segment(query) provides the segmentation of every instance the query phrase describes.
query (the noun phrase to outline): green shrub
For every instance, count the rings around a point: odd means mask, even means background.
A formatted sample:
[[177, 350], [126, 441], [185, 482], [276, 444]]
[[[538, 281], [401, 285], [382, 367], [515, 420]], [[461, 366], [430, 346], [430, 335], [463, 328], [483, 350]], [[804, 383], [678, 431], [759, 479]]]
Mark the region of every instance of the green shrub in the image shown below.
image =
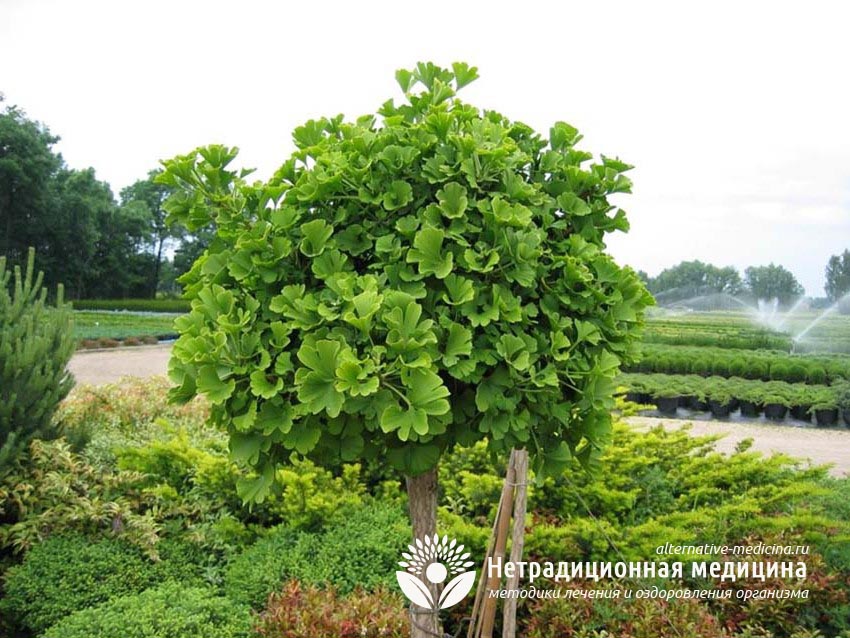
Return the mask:
[[59, 402], [67, 395], [73, 384], [73, 378], [66, 368], [75, 347], [71, 332], [71, 312], [64, 303], [62, 286], [58, 290], [56, 306], [52, 308], [46, 304], [47, 290], [41, 286], [42, 272], [34, 277], [34, 251], [30, 248], [25, 273], [17, 265], [14, 269], [14, 283], [9, 291], [13, 273], [7, 269], [5, 257], [0, 257], [0, 470], [11, 466], [12, 462], [25, 450], [29, 442], [36, 438], [49, 439], [59, 435], [52, 417]]
[[228, 567], [225, 576], [225, 593], [234, 600], [260, 608], [269, 594], [277, 589], [288, 579], [296, 579], [308, 584], [331, 585], [346, 594], [359, 586], [368, 589], [381, 585], [393, 585], [396, 562], [401, 552], [410, 541], [409, 522], [398, 508], [375, 503], [350, 512], [339, 524], [330, 527], [322, 534], [304, 533], [284, 527], [280, 527], [235, 558]]
[[0, 548], [6, 552], [21, 553], [43, 540], [46, 536], [67, 533], [82, 533], [96, 536], [105, 533], [117, 533], [143, 550], [151, 557], [156, 557], [155, 545], [159, 537], [156, 519], [150, 516], [151, 511], [162, 513], [156, 494], [141, 489], [141, 477], [135, 473], [114, 471], [110, 468], [97, 467], [72, 451], [63, 439], [48, 442], [33, 440], [26, 462], [19, 473], [8, 474], [0, 480], [0, 510], [14, 523], [0, 523]]
[[410, 623], [404, 600], [400, 595], [379, 589], [374, 592], [355, 591], [341, 598], [334, 589], [320, 589], [310, 586], [304, 587], [295, 581], [286, 584], [281, 593], [272, 595], [265, 610], [259, 615], [254, 630], [261, 638], [307, 638], [322, 637], [349, 638], [405, 638], [410, 635]]
[[301, 576], [305, 582], [318, 584], [327, 583], [333, 585], [343, 593], [347, 593], [359, 586], [370, 590], [379, 585], [395, 586], [395, 573], [399, 554], [411, 541], [410, 523], [400, 509], [377, 504], [356, 510], [340, 524], [332, 527], [321, 538], [321, 548], [312, 562], [308, 562], [310, 569]]
[[809, 367], [805, 380], [808, 384], [819, 384], [821, 385], [827, 383], [828, 378], [826, 371], [822, 366], [813, 365]]
[[22, 564], [11, 568], [6, 574], [5, 595], [1, 603], [3, 611], [12, 615], [22, 627], [40, 633], [64, 617], [74, 612], [125, 594], [140, 592], [155, 583], [154, 565], [145, 559], [139, 550], [122, 541], [110, 539], [94, 541], [83, 536], [56, 536], [48, 539], [28, 552]]
[[741, 377], [746, 377], [748, 369], [747, 361], [744, 358], [736, 357], [730, 361], [728, 369], [730, 376]]
[[769, 371], [770, 379], [773, 380], [788, 380], [791, 375], [791, 369], [789, 365], [780, 361], [770, 365]]
[[312, 555], [319, 549], [316, 536], [304, 533], [281, 526], [273, 530], [266, 536], [234, 558], [227, 567], [224, 578], [224, 591], [229, 598], [239, 603], [246, 604], [256, 609], [262, 608], [268, 596], [279, 588], [286, 580], [299, 577], [308, 568], [300, 562], [305, 558], [312, 559]]
[[748, 362], [746, 378], [755, 380], [760, 379], [767, 379], [769, 374], [769, 367], [767, 362], [757, 359], [753, 359]]
[[788, 364], [788, 372], [784, 380], [785, 380], [791, 383], [805, 382], [808, 375], [808, 366], [800, 362]]
[[175, 583], [170, 583], [138, 594], [114, 598], [104, 604], [74, 613], [52, 627], [44, 634], [43, 638], [158, 638], [248, 638], [251, 625], [251, 617], [247, 608], [222, 597], [216, 596], [206, 589], [188, 587]]

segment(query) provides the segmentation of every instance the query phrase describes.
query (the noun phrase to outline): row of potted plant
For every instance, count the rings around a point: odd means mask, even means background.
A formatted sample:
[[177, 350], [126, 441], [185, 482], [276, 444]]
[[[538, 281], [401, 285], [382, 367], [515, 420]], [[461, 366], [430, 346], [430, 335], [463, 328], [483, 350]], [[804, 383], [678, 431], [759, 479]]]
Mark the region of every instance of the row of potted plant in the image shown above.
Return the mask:
[[763, 414], [770, 419], [780, 421], [789, 416], [800, 421], [814, 421], [821, 426], [838, 425], [840, 418], [850, 427], [850, 383], [844, 381], [831, 386], [744, 379], [739, 377], [726, 378], [714, 376], [628, 373], [621, 375], [619, 384], [626, 389], [627, 399], [644, 404], [654, 403], [662, 414], [674, 416], [679, 408], [701, 411], [710, 411], [715, 418], [725, 418], [738, 409], [743, 417], [756, 418]]
[[702, 376], [740, 377], [757, 380], [778, 380], [793, 383], [830, 384], [842, 379], [850, 379], [850, 355], [793, 355], [775, 351], [750, 351], [744, 352], [714, 347], [669, 346], [656, 344], [642, 344], [640, 362], [631, 367], [630, 372], [651, 372], [673, 374], [696, 374]]

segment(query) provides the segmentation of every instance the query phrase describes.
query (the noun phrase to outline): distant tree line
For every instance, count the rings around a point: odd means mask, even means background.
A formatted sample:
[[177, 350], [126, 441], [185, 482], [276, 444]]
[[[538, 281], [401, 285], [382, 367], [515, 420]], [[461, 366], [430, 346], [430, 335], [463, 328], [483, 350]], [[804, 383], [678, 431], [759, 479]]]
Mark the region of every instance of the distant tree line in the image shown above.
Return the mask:
[[[159, 295], [177, 295], [180, 291], [176, 278], [187, 271], [213, 239], [214, 229], [209, 227], [190, 233], [184, 228], [166, 224], [165, 200], [170, 194], [167, 187], [155, 181], [158, 169], [120, 191], [117, 200], [108, 184], [97, 179], [93, 168], [78, 170], [67, 167], [61, 155], [52, 149], [60, 139], [41, 123], [28, 119], [23, 110], [9, 105], [0, 114], [0, 255], [7, 256], [11, 264], [23, 263], [30, 245], [36, 249], [39, 268], [45, 271], [45, 282], [50, 290], [62, 281], [69, 299], [110, 298], [151, 298]], [[662, 304], [717, 293], [761, 299], [777, 299], [785, 305], [803, 294], [803, 289], [792, 273], [780, 265], [747, 267], [743, 276], [733, 267], [720, 267], [694, 260], [665, 269], [655, 277], [638, 272]], [[826, 295], [833, 302], [850, 292], [850, 249], [830, 258], [826, 267]]]
[[[769, 300], [776, 298], [783, 306], [792, 303], [804, 293], [803, 288], [792, 273], [781, 265], [754, 266], [746, 268], [743, 277], [733, 266], [721, 267], [695, 260], [682, 262], [664, 270], [654, 278], [642, 271], [638, 271], [649, 289], [662, 304], [675, 302], [702, 296], [724, 294]], [[850, 292], [850, 251], [845, 250], [843, 254], [830, 257], [825, 272], [826, 280], [825, 291], [829, 301], [835, 301]]]
[[45, 282], [51, 290], [62, 281], [69, 299], [102, 298], [151, 298], [158, 294], [179, 294], [176, 277], [186, 271], [205, 248], [212, 236], [212, 228], [189, 234], [183, 228], [166, 226], [163, 203], [169, 193], [166, 187], [155, 182], [156, 171], [122, 190], [117, 200], [108, 184], [97, 179], [94, 169], [72, 170], [52, 148], [59, 140], [45, 125], [31, 120], [16, 106], [7, 106], [0, 114], [0, 255], [6, 255], [12, 264], [24, 262], [29, 247], [36, 248], [38, 268], [45, 272]]

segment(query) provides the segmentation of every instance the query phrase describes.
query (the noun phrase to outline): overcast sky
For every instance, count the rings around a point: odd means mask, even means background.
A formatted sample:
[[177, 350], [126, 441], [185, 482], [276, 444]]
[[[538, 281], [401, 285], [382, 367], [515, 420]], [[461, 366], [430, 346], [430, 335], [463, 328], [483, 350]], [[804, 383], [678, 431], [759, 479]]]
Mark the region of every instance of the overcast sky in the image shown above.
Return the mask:
[[424, 59], [446, 65], [459, 59], [478, 66], [481, 78], [463, 91], [464, 100], [528, 123], [545, 134], [553, 121], [565, 120], [583, 131], [585, 150], [617, 156], [633, 164], [634, 194], [618, 200], [629, 213], [632, 230], [609, 241], [615, 257], [653, 274], [686, 258], [739, 267], [776, 262], [791, 268], [810, 295], [823, 296], [823, 271], [828, 256], [850, 247], [850, 11], [843, 2], [513, 2], [281, 2], [26, 0], [0, 0], [0, 92], [63, 138], [58, 146], [71, 168], [91, 167], [118, 192], [166, 158], [215, 141], [241, 147], [240, 163], [268, 176], [291, 151], [291, 129], [312, 117], [342, 113], [352, 117], [375, 110], [387, 97], [400, 97], [392, 72]]

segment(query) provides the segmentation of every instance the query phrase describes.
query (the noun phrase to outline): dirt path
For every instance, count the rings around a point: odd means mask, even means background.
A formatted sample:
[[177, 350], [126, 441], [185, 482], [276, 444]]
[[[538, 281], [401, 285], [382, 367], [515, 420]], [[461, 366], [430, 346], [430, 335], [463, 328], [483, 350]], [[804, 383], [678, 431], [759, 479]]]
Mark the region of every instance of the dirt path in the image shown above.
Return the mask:
[[127, 347], [113, 350], [81, 351], [73, 355], [69, 367], [76, 378], [78, 384], [87, 384], [100, 385], [114, 382], [124, 376], [148, 377], [166, 373], [171, 349], [171, 344], [149, 346]]
[[[816, 463], [833, 463], [832, 475], [839, 476], [850, 474], [850, 430], [806, 428], [753, 423], [710, 421], [691, 421], [694, 435], [713, 434], [722, 434], [726, 436], [717, 443], [717, 450], [726, 453], [731, 452], [742, 439], [751, 437], [754, 441], [752, 449], [766, 453], [778, 452], [801, 458], [807, 458]], [[79, 383], [99, 385], [116, 381], [124, 376], [147, 377], [166, 373], [171, 345], [159, 345], [127, 348], [106, 351], [80, 352], [72, 357], [70, 368]], [[688, 422], [683, 420], [646, 417], [632, 417], [627, 420], [638, 428], [646, 428], [661, 424], [669, 428], [677, 428]]]
[[691, 421], [675, 419], [636, 416], [628, 418], [627, 422], [639, 428], [647, 428], [661, 425], [669, 429], [679, 428], [688, 423], [692, 425], [691, 432], [696, 435], [720, 434], [725, 437], [716, 443], [717, 450], [724, 453], [731, 453], [740, 441], [746, 438], [753, 438], [753, 444], [750, 449], [768, 454], [773, 453], [782, 453], [798, 458], [807, 459], [817, 464], [833, 464], [830, 474], [837, 477], [850, 474], [850, 430], [797, 427], [756, 423], [751, 424], [739, 422], [707, 421]]

